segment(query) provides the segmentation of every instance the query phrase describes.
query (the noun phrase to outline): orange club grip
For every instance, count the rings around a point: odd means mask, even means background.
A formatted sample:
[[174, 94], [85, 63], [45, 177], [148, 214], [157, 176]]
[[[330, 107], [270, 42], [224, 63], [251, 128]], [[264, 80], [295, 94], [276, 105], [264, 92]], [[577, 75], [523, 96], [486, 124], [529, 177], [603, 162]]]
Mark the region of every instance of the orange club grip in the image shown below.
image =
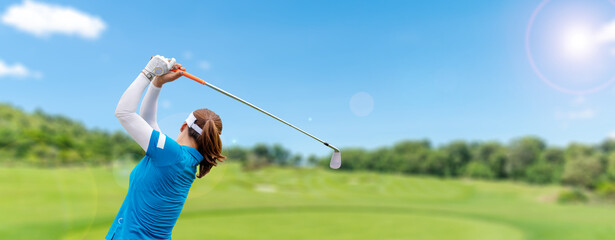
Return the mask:
[[[203, 80], [185, 71], [183, 71], [183, 76], [184, 76], [197, 82], [201, 84], [205, 85], [206, 82]], [[175, 72], [180, 71], [179, 69], [172, 69], [171, 71]]]

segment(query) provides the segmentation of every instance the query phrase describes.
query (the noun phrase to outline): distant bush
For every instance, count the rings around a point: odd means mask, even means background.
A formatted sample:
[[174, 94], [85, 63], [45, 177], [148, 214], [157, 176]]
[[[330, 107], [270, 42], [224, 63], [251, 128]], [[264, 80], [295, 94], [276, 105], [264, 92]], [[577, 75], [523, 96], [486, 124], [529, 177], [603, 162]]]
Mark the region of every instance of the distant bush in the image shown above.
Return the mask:
[[567, 161], [565, 165], [562, 177], [562, 182], [574, 186], [578, 186], [588, 188], [593, 188], [601, 176], [604, 172], [604, 168], [599, 158], [595, 156], [581, 156], [570, 157]]
[[540, 161], [534, 164], [533, 164], [527, 168], [526, 173], [526, 178], [527, 182], [539, 184], [546, 184], [550, 183], [555, 182], [558, 175], [559, 169], [560, 167], [555, 164], [552, 164], [545, 161]]
[[464, 176], [472, 178], [481, 179], [492, 179], [496, 176], [495, 175], [489, 167], [485, 164], [481, 162], [479, 162], [473, 161], [475, 162], [470, 162], [466, 167], [464, 172]]
[[613, 182], [605, 182], [598, 184], [598, 186], [596, 188], [596, 192], [600, 197], [613, 201], [615, 201], [615, 183]]
[[569, 190], [565, 190], [559, 193], [557, 200], [560, 203], [584, 203], [588, 201], [588, 197], [584, 194], [582, 190], [577, 188], [574, 188]]

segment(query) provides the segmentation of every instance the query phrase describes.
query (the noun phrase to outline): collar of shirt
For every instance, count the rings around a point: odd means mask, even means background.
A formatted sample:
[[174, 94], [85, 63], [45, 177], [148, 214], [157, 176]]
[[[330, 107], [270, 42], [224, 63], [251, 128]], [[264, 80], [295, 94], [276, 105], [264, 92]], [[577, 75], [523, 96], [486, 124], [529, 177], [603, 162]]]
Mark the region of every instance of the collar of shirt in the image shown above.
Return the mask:
[[186, 151], [191, 155], [193, 156], [193, 160], [195, 161], [195, 165], [197, 165], [202, 161], [203, 157], [200, 152], [196, 149], [188, 146], [183, 146]]

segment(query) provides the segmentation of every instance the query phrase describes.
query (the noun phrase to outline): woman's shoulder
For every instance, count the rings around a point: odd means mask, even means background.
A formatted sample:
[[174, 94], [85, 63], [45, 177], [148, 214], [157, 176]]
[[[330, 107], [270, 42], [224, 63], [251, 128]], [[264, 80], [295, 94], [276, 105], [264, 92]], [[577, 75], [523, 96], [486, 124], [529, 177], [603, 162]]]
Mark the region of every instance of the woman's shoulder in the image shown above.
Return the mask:
[[185, 161], [193, 163], [196, 165], [198, 165], [201, 161], [203, 158], [203, 157], [200, 152], [196, 149], [192, 147], [188, 146], [181, 145], [182, 151], [182, 157]]
[[159, 166], [163, 166], [175, 163], [182, 158], [182, 147], [173, 139], [169, 137], [164, 134], [154, 130], [151, 137], [149, 146], [146, 155], [150, 157], [154, 163]]

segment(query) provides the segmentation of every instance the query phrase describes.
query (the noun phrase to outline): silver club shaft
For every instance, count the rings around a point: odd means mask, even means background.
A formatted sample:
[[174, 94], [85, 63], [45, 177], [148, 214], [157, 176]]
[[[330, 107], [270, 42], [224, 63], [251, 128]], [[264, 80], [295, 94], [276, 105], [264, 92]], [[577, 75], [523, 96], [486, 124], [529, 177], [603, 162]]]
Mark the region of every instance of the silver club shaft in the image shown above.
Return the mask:
[[314, 139], [322, 143], [326, 146], [332, 149], [337, 152], [339, 152], [339, 149], [332, 145], [316, 137], [297, 127], [274, 115], [252, 104], [221, 89], [207, 82], [204, 82], [203, 84], [225, 95], [245, 104], [281, 122], [293, 128]]

